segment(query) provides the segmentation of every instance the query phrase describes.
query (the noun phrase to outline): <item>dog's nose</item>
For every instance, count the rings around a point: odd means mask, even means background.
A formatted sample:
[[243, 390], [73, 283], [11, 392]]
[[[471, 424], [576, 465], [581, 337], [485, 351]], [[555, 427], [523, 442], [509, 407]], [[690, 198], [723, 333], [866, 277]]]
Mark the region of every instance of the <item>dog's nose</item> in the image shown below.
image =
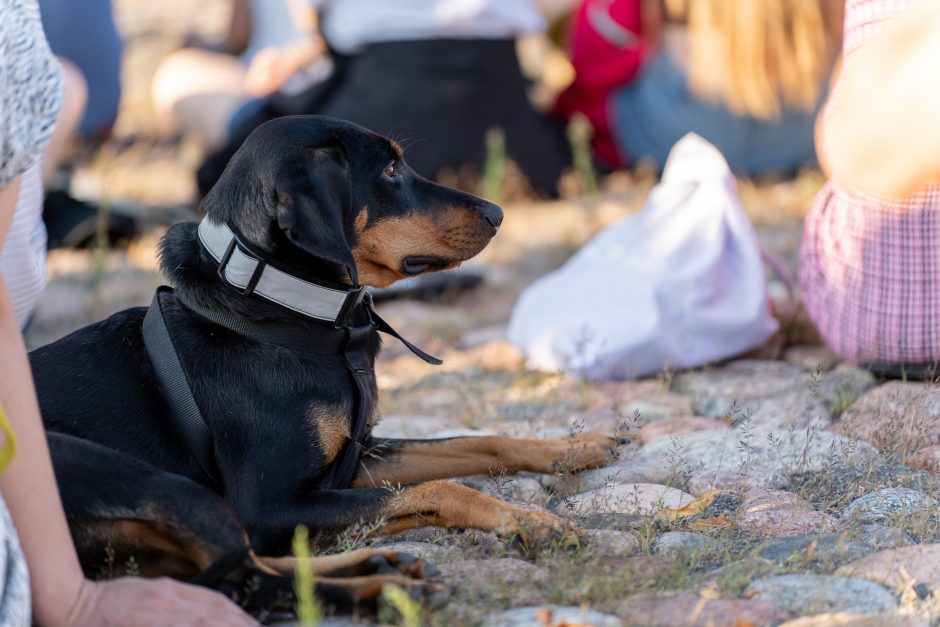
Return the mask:
[[491, 203], [483, 203], [479, 208], [481, 214], [484, 220], [494, 229], [498, 229], [502, 222], [503, 218], [503, 210], [498, 206]]

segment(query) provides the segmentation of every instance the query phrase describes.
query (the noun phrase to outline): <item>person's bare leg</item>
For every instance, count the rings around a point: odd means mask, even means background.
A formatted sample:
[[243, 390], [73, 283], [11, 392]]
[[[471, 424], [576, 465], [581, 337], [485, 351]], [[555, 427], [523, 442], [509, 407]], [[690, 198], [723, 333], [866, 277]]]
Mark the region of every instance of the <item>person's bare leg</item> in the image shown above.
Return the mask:
[[246, 68], [238, 58], [231, 55], [192, 48], [186, 48], [173, 53], [162, 62], [154, 77], [151, 88], [153, 102], [156, 112], [176, 130], [186, 135], [195, 136], [206, 149], [215, 149], [221, 147], [227, 139], [229, 122], [233, 113], [249, 98], [243, 87]]
[[79, 69], [69, 61], [59, 58], [59, 62], [62, 67], [64, 80], [64, 91], [61, 109], [52, 134], [49, 140], [43, 159], [42, 174], [44, 187], [48, 189], [57, 170], [66, 152], [69, 142], [74, 135], [84, 114], [87, 104], [88, 90], [85, 78]]

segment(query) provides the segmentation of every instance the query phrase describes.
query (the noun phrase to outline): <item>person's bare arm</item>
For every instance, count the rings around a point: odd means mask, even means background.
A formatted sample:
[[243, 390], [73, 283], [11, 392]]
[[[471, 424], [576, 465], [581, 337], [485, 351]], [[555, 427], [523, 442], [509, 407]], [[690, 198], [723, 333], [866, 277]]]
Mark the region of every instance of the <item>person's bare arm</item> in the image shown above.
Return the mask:
[[[18, 452], [7, 469], [0, 476], [0, 488], [18, 533], [30, 574], [34, 621], [45, 626], [207, 624], [250, 625], [257, 624], [221, 594], [167, 580], [124, 579], [105, 583], [94, 583], [84, 578], [67, 526], [53, 472], [25, 348], [8, 293], [0, 275], [0, 400], [18, 442]], [[12, 184], [0, 189], [0, 249], [5, 240], [16, 204], [20, 182], [17, 178]]]
[[824, 132], [819, 133], [818, 153], [835, 180], [873, 196], [885, 198], [906, 197], [926, 183], [935, 182], [940, 174], [940, 83], [935, 80], [937, 64], [940, 60], [940, 3], [927, 0], [920, 2], [885, 26], [884, 31], [847, 59], [832, 98], [823, 112]]
[[304, 34], [300, 39], [285, 44], [270, 46], [259, 51], [252, 60], [245, 75], [244, 86], [249, 94], [258, 97], [267, 96], [279, 90], [291, 76], [305, 68], [327, 52], [326, 44], [319, 31], [318, 13], [304, 1], [302, 7], [293, 2], [291, 6], [292, 17], [297, 31]]

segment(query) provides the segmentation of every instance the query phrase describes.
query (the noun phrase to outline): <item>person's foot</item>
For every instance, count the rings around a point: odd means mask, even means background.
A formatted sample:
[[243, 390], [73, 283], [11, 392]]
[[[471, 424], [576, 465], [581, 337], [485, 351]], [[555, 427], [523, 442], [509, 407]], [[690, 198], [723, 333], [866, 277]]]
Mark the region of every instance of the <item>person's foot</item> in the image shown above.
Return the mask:
[[397, 299], [431, 300], [473, 288], [482, 283], [484, 279], [484, 272], [478, 268], [456, 268], [456, 269], [411, 277], [401, 280], [386, 288], [368, 288], [374, 302], [379, 302]]
[[[43, 220], [46, 226], [48, 238], [48, 250], [65, 247], [80, 248], [94, 245], [97, 235], [99, 210], [97, 206], [74, 198], [64, 191], [59, 190], [46, 193], [43, 210]], [[139, 232], [136, 223], [131, 217], [108, 211], [106, 230], [109, 244], [113, 245], [132, 238]]]

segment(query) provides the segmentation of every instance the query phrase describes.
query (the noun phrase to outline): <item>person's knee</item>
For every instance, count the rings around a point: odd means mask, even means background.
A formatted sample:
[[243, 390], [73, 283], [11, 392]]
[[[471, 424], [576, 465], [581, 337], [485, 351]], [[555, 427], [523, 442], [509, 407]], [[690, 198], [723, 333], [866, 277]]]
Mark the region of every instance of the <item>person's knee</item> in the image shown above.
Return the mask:
[[194, 69], [189, 49], [182, 49], [171, 54], [161, 62], [153, 77], [151, 85], [151, 95], [155, 110], [160, 116], [171, 116], [176, 103], [187, 95], [187, 90], [183, 89], [184, 83], [189, 82], [184, 79], [192, 74]]
[[185, 48], [172, 53], [163, 60], [155, 73], [151, 86], [151, 96], [156, 112], [161, 115], [173, 116], [180, 102], [190, 98], [215, 94], [237, 94], [243, 92], [244, 67], [238, 58], [228, 55], [191, 48]]

